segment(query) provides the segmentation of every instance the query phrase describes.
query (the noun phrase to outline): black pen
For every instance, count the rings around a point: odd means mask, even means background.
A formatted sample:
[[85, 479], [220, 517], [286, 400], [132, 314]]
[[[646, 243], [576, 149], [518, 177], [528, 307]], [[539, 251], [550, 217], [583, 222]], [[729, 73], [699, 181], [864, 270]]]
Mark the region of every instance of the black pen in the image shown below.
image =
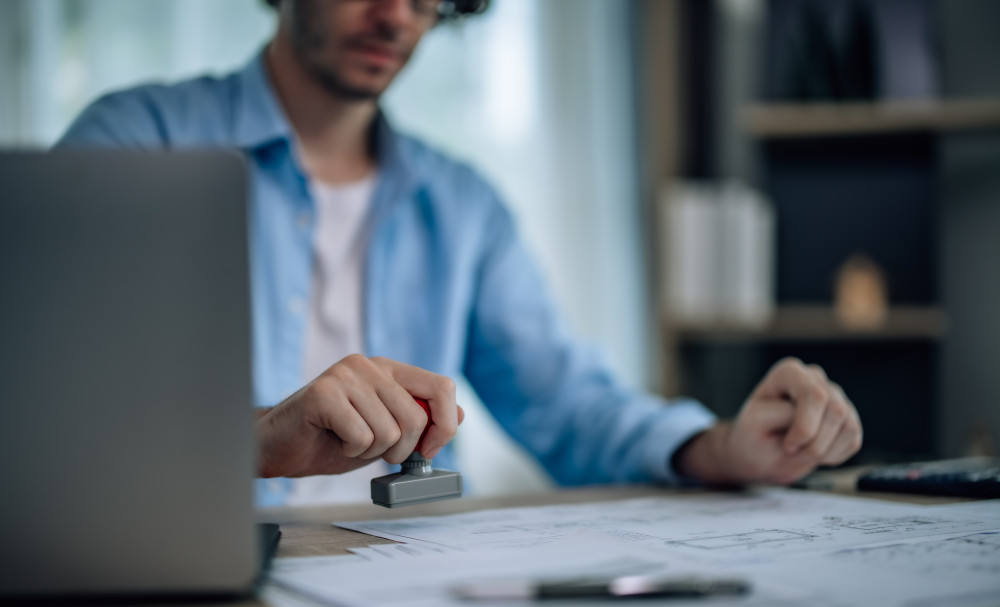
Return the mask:
[[494, 580], [463, 584], [451, 588], [452, 594], [458, 598], [468, 600], [516, 600], [566, 599], [587, 597], [628, 598], [652, 598], [656, 597], [691, 598], [724, 595], [739, 595], [748, 593], [752, 587], [748, 581], [737, 578], [721, 578], [694, 576], [637, 575], [605, 578], [594, 577], [558, 580]]

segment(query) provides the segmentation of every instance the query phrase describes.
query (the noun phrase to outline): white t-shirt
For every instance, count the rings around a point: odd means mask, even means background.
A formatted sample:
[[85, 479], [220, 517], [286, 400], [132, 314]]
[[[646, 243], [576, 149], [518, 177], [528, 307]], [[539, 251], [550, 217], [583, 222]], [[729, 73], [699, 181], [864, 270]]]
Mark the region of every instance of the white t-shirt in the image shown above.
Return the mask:
[[[316, 204], [315, 233], [313, 245], [312, 293], [306, 324], [302, 382], [310, 382], [333, 364], [352, 353], [364, 353], [363, 320], [363, 288], [365, 255], [370, 234], [370, 211], [376, 180], [374, 173], [360, 181], [341, 185], [312, 182], [310, 188]], [[370, 479], [389, 473], [388, 463], [379, 460], [363, 468], [344, 474], [293, 479], [287, 504], [297, 506], [326, 503], [370, 501]]]

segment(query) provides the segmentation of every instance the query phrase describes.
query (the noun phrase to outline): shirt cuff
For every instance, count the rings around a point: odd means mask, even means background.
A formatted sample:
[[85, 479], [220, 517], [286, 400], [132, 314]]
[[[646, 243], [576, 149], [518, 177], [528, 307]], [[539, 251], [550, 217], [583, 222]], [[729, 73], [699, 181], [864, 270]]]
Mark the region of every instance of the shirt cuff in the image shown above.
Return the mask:
[[665, 407], [663, 413], [647, 435], [647, 445], [644, 455], [644, 466], [647, 472], [654, 480], [676, 485], [689, 483], [690, 479], [682, 476], [672, 467], [671, 461], [676, 450], [697, 434], [708, 429], [716, 423], [717, 417], [699, 402], [691, 399], [685, 399], [672, 402]]

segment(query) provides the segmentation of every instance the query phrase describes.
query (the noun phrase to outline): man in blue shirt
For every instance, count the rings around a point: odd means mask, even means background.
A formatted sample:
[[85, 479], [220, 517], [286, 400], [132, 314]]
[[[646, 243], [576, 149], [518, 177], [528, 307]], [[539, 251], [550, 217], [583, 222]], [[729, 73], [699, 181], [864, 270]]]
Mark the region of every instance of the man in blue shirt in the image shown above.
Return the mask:
[[[448, 13], [481, 11], [487, 0], [269, 0], [279, 13], [278, 30], [266, 48], [241, 71], [218, 79], [204, 77], [172, 86], [144, 86], [106, 96], [89, 107], [68, 130], [61, 144], [157, 148], [226, 147], [240, 149], [248, 158], [253, 180], [251, 215], [254, 372], [262, 477], [342, 474], [376, 461], [399, 463], [416, 445], [427, 418], [409, 395], [429, 400], [435, 421], [423, 444], [425, 454], [448, 466], [450, 441], [462, 419], [450, 377], [465, 376], [500, 424], [562, 484], [694, 480], [723, 483], [789, 483], [821, 464], [840, 464], [861, 447], [861, 425], [853, 405], [820, 368], [792, 359], [779, 362], [757, 386], [734, 421], [720, 421], [693, 400], [671, 402], [622, 388], [596, 355], [573, 339], [498, 195], [472, 170], [393, 130], [378, 111], [378, 98], [402, 68], [423, 35]], [[337, 294], [353, 292], [348, 280], [342, 292], [328, 289], [319, 270], [332, 264], [357, 277], [359, 310], [326, 352], [357, 342], [359, 351], [339, 353], [317, 377], [303, 377], [313, 331], [305, 307], [338, 309]], [[367, 179], [375, 181], [361, 220], [343, 243], [316, 226], [342, 226], [327, 202]], [[280, 482], [261, 488], [262, 505], [283, 504], [289, 489]], [[321, 244], [344, 244], [338, 254], [324, 253]]]

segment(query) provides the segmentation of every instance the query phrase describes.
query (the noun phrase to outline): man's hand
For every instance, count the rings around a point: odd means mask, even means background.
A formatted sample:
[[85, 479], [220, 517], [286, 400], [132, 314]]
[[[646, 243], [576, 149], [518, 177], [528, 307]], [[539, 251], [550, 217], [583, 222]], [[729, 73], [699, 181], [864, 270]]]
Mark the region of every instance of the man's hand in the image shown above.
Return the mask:
[[429, 418], [413, 397], [425, 399], [429, 403], [433, 421], [421, 445], [423, 455], [431, 459], [455, 434], [465, 412], [456, 404], [455, 383], [450, 379], [419, 368], [383, 358], [369, 358], [356, 354], [348, 356], [328, 369], [313, 381], [278, 405], [259, 414], [255, 422], [259, 449], [259, 476], [264, 477], [286, 476], [291, 477], [343, 473], [363, 466], [379, 458], [394, 464], [401, 463], [415, 449]]
[[815, 365], [805, 365], [796, 358], [788, 358], [777, 363], [754, 390], [734, 421], [720, 423], [690, 441], [674, 458], [680, 474], [707, 482], [726, 484], [762, 483], [785, 485], [798, 480], [819, 465], [836, 465], [842, 463], [859, 450], [862, 440], [862, 428], [857, 412], [840, 387], [829, 380], [823, 370]]

